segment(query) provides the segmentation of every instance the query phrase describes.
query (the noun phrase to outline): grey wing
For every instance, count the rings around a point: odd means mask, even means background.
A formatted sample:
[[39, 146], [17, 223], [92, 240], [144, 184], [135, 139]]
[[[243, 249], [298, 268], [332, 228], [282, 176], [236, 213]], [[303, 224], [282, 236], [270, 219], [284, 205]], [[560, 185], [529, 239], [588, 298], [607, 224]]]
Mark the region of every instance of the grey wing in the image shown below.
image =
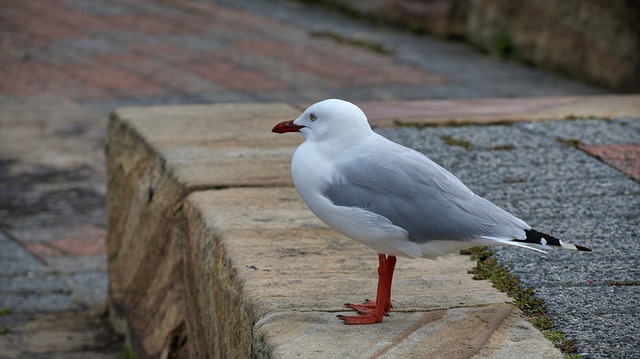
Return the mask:
[[407, 230], [411, 241], [418, 243], [436, 240], [451, 240], [460, 241], [477, 239], [484, 236], [497, 237], [508, 239], [518, 238], [524, 235], [523, 228], [528, 228], [527, 224], [490, 202], [476, 195], [457, 178], [422, 154], [402, 147], [402, 156], [373, 156], [363, 157], [338, 165], [336, 178], [326, 189], [324, 193], [334, 204], [341, 206], [358, 207], [386, 217], [395, 225]]

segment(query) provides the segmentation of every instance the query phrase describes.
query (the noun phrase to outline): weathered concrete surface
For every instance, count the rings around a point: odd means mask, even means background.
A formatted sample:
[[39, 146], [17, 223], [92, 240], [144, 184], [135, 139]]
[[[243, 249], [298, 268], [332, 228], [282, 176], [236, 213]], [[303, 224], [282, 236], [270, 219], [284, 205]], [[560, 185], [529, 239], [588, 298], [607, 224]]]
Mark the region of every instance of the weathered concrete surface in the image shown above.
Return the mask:
[[[531, 358], [554, 358], [558, 355], [546, 345], [541, 348], [539, 337], [528, 337], [534, 329], [511, 311], [513, 307], [509, 304], [498, 304], [475, 308], [462, 308], [395, 314], [396, 322], [392, 324], [384, 322], [380, 325], [357, 329], [337, 323], [333, 313], [279, 313], [268, 316], [256, 325], [258, 345], [264, 345], [263, 341], [269, 342], [266, 348], [257, 347], [265, 352], [259, 352], [258, 357], [293, 358], [305, 357], [316, 358], [336, 357], [347, 358], [510, 358], [518, 357]], [[335, 346], [327, 343], [335, 343], [335, 337], [342, 339]]]
[[[105, 312], [107, 275], [104, 254], [104, 239], [106, 235], [104, 199], [104, 118], [73, 102], [49, 96], [31, 96], [27, 99], [9, 98], [0, 93], [0, 358], [97, 358], [116, 357], [123, 339], [111, 332], [106, 319], [102, 316]], [[7, 80], [1, 75], [0, 83]]]
[[57, 312], [44, 314], [13, 327], [11, 332], [2, 334], [0, 342], [0, 358], [79, 358], [102, 359], [114, 358], [117, 352], [107, 349], [112, 347], [121, 340], [108, 329], [106, 317], [103, 313], [91, 311], [74, 311]]
[[555, 119], [600, 118], [628, 118], [637, 117], [640, 113], [640, 95], [636, 94], [629, 95], [593, 96], [569, 96], [514, 98], [495, 98], [446, 100], [362, 101], [357, 103], [367, 115], [372, 126], [387, 127], [395, 124], [440, 125], [481, 124], [507, 122], [535, 121]]
[[259, 358], [330, 357], [470, 357], [476, 354], [479, 358], [521, 355], [542, 358], [559, 357], [559, 352], [535, 329], [523, 320], [506, 295], [497, 291], [486, 282], [472, 280], [467, 271], [476, 264], [467, 257], [456, 255], [435, 261], [400, 259], [397, 266], [392, 297], [395, 309], [381, 325], [365, 326], [345, 326], [334, 316], [339, 312], [347, 312], [342, 304], [375, 297], [377, 262], [375, 252], [330, 230], [309, 212], [293, 188], [235, 188], [192, 193], [186, 200], [185, 212], [188, 234], [184, 237], [186, 286], [190, 318], [187, 323], [191, 353], [199, 357], [255, 357]]
[[521, 355], [536, 357], [561, 357], [560, 353], [509, 304], [509, 298], [493, 289], [488, 282], [473, 281], [467, 271], [475, 264], [467, 257], [455, 255], [441, 260], [399, 260], [393, 289], [394, 313], [379, 326], [347, 327], [334, 318], [345, 302], [357, 302], [374, 296], [376, 280], [376, 253], [328, 229], [307, 210], [291, 186], [289, 163], [294, 147], [302, 141], [300, 136], [277, 136], [269, 132], [275, 122], [298, 115], [300, 110], [284, 104], [239, 104], [235, 105], [183, 106], [120, 109], [113, 114], [109, 125], [108, 162], [108, 183], [110, 304], [112, 319], [130, 338], [139, 357], [176, 356], [286, 358], [303, 354], [310, 357], [415, 356], [445, 353], [451, 357], [499, 357]]
[[[282, 184], [290, 181], [285, 171], [286, 152], [282, 151], [279, 168], [274, 162], [282, 142], [264, 140], [273, 122], [298, 112], [285, 104], [255, 106], [247, 105], [183, 106], [148, 108], [133, 108], [118, 110], [111, 117], [107, 150], [108, 166], [108, 214], [109, 232], [107, 240], [107, 252], [109, 264], [109, 292], [110, 314], [118, 330], [129, 335], [136, 350], [142, 356], [155, 357], [172, 348], [183, 347], [184, 321], [182, 278], [182, 248], [179, 239], [179, 222], [177, 218], [183, 199], [196, 188], [214, 188], [234, 185], [253, 185]], [[264, 150], [247, 152], [247, 144], [252, 144]], [[293, 144], [283, 138], [286, 149]], [[260, 169], [258, 162], [269, 166]], [[267, 173], [266, 168], [276, 169]]]

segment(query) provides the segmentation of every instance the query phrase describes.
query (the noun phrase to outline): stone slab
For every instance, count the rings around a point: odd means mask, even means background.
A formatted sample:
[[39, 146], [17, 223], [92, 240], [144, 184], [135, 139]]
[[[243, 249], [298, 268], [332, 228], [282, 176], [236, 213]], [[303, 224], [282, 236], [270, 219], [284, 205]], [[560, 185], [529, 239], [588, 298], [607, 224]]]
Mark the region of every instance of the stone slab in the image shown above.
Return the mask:
[[165, 163], [169, 166], [168, 170], [174, 178], [189, 190], [217, 187], [242, 186], [287, 185], [292, 182], [288, 172], [289, 160], [294, 147], [303, 141], [297, 136], [275, 136], [269, 131], [279, 121], [296, 118], [300, 111], [292, 106], [280, 103], [262, 104], [243, 103], [239, 104], [158, 106], [148, 107], [130, 107], [118, 109], [113, 115], [119, 122], [130, 129]]
[[291, 184], [291, 179], [285, 172], [296, 136], [271, 136], [271, 143], [266, 139], [274, 122], [296, 115], [298, 111], [285, 104], [237, 105], [143, 107], [120, 109], [112, 114], [109, 125], [107, 151], [108, 195], [107, 205], [109, 230], [107, 240], [110, 315], [116, 329], [127, 334], [140, 357], [157, 357], [170, 350], [179, 351], [184, 329], [184, 316], [182, 278], [182, 244], [180, 240], [180, 207], [188, 193], [197, 189], [222, 188], [229, 186], [258, 186]]
[[190, 318], [187, 322], [190, 353], [200, 357], [253, 357], [257, 358], [332, 357], [431, 357], [435, 356], [492, 358], [503, 357], [508, 353], [541, 358], [561, 357], [560, 353], [508, 303], [510, 298], [492, 288], [488, 282], [472, 280], [467, 272], [476, 264], [469, 257], [456, 255], [436, 260], [399, 259], [394, 278], [393, 296], [394, 311], [380, 326], [344, 326], [334, 315], [347, 312], [342, 304], [375, 297], [377, 259], [375, 252], [329, 229], [309, 212], [293, 188], [234, 188], [221, 190], [196, 192], [189, 195], [184, 205], [187, 234], [184, 238], [186, 291]]
[[[323, 346], [326, 354], [349, 357], [351, 352], [339, 352], [339, 347], [384, 356], [411, 355], [446, 346], [452, 356], [505, 357], [505, 350], [526, 354], [535, 346], [538, 357], [560, 357], [560, 353], [509, 304], [509, 298], [492, 288], [489, 282], [473, 281], [467, 271], [475, 264], [467, 257], [455, 255], [442, 260], [401, 260], [397, 266], [394, 290], [395, 313], [378, 327], [346, 327], [333, 318], [345, 302], [358, 302], [375, 295], [377, 260], [374, 252], [336, 233], [317, 220], [299, 199], [291, 184], [289, 162], [295, 146], [303, 140], [300, 136], [276, 136], [269, 131], [276, 122], [296, 117], [301, 110], [285, 104], [228, 104], [220, 105], [120, 108], [111, 115], [107, 153], [109, 231], [107, 241], [110, 316], [117, 329], [128, 335], [138, 357], [178, 356], [283, 358], [295, 356], [298, 350]], [[353, 339], [370, 330], [378, 331], [371, 343]], [[291, 335], [295, 335], [300, 346], [287, 345]], [[440, 338], [447, 337], [453, 344], [443, 346]], [[350, 330], [355, 336], [341, 337]]]
[[513, 98], [457, 99], [453, 100], [415, 100], [393, 101], [363, 101], [356, 103], [368, 116], [371, 126], [386, 127], [398, 124], [419, 125], [435, 125], [470, 124], [531, 121], [572, 118], [597, 118], [640, 117], [640, 95], [631, 94], [629, 95], [565, 96]]
[[[515, 357], [538, 358], [554, 358], [559, 357], [553, 348], [540, 347], [539, 338], [529, 336], [533, 328], [530, 323], [516, 324], [521, 320], [510, 311], [514, 308], [506, 304], [469, 308], [459, 308], [423, 312], [397, 313], [392, 316], [398, 321], [364, 328], [345, 326], [337, 322], [334, 313], [303, 312], [273, 313], [257, 323], [255, 331], [256, 341], [254, 348], [256, 357], [283, 358], [471, 358], [511, 358]], [[341, 339], [336, 342], [336, 337]]]
[[87, 309], [67, 311], [57, 310], [53, 313], [39, 313], [35, 316], [31, 315], [16, 323], [11, 323], [11, 330], [7, 333], [3, 333], [0, 337], [0, 357], [5, 358], [77, 358], [104, 359], [117, 357], [117, 350], [113, 350], [119, 343], [120, 339], [109, 330], [105, 318], [99, 313]]

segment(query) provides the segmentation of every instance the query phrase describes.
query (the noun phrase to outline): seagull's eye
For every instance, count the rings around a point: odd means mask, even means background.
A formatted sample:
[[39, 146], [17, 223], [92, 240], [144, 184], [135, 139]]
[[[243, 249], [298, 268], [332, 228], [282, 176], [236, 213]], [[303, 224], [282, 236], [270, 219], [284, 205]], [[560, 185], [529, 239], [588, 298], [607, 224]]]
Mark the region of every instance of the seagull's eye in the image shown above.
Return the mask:
[[315, 121], [317, 118], [317, 116], [316, 115], [312, 113], [312, 114], [309, 115], [309, 117], [311, 121]]

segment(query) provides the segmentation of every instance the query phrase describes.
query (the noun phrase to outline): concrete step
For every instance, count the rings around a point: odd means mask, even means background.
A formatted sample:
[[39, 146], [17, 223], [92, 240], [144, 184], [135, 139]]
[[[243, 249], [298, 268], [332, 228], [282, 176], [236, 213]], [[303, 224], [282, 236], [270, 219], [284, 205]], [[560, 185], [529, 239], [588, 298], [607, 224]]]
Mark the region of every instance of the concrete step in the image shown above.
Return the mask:
[[555, 358], [563, 355], [510, 304], [510, 298], [494, 289], [489, 282], [472, 280], [467, 271], [475, 265], [468, 257], [456, 255], [434, 261], [399, 259], [392, 296], [394, 311], [381, 324], [368, 326], [344, 326], [334, 315], [347, 312], [342, 304], [374, 297], [377, 260], [374, 252], [334, 232], [316, 219], [300, 200], [291, 184], [289, 162], [295, 146], [303, 140], [298, 136], [278, 136], [269, 132], [274, 123], [297, 116], [301, 109], [278, 103], [124, 108], [114, 112], [110, 121], [107, 151], [109, 232], [108, 241], [110, 312], [114, 325], [128, 335], [139, 357], [155, 357], [169, 354], [196, 357], [244, 357], [269, 358], [310, 357], [472, 357], [487, 358], [510, 357]]

